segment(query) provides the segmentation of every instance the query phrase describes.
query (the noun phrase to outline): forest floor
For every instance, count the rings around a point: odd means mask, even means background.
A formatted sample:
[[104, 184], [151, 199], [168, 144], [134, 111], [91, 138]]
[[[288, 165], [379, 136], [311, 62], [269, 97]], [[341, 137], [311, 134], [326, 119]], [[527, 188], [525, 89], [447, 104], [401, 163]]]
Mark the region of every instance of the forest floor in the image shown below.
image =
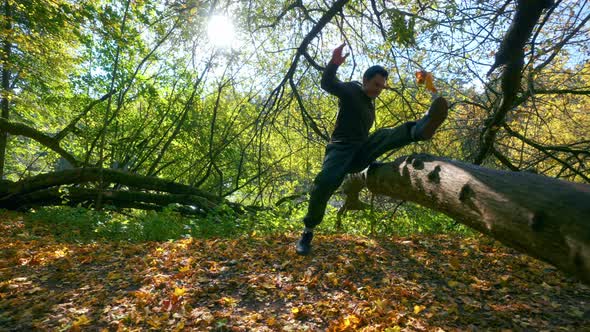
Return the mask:
[[449, 235], [418, 235], [407, 237], [374, 238], [345, 235], [316, 235], [313, 254], [303, 258], [294, 254], [294, 244], [299, 234], [248, 235], [235, 238], [183, 239], [174, 241], [137, 243], [100, 241], [88, 244], [61, 240], [48, 230], [28, 226], [22, 213], [1, 212], [0, 218], [0, 331], [56, 330], [68, 331], [91, 330], [103, 331], [186, 330], [245, 331], [452, 331], [456, 330], [543, 331], [581, 331], [590, 329], [590, 288], [565, 275], [548, 265], [509, 249], [486, 237], [456, 237]]

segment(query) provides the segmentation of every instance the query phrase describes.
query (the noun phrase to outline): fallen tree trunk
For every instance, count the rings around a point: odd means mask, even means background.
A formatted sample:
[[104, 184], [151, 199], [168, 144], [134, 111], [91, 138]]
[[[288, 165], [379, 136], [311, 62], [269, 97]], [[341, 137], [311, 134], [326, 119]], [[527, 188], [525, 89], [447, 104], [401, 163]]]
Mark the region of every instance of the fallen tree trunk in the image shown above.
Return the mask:
[[[25, 194], [31, 192], [56, 186], [74, 184], [79, 184], [98, 181], [100, 177], [100, 168], [75, 168], [56, 172], [42, 174], [16, 182], [7, 183], [0, 190], [0, 196], [13, 195]], [[191, 194], [205, 197], [213, 201], [218, 201], [223, 200], [219, 197], [211, 194], [194, 187], [163, 179], [112, 169], [102, 169], [103, 182], [108, 183], [114, 183], [137, 188], [181, 194]]]
[[[177, 210], [183, 214], [200, 215], [205, 215], [218, 205], [203, 197], [186, 194], [154, 193], [136, 191], [120, 190], [105, 190], [102, 192], [103, 198], [103, 204], [110, 205], [120, 208], [132, 208], [146, 210], [161, 210], [171, 204], [178, 204]], [[90, 207], [94, 205], [94, 201], [99, 193], [98, 189], [91, 189], [70, 187], [66, 189], [60, 188], [53, 188], [41, 190], [21, 195], [13, 196], [9, 199], [4, 200], [0, 203], [0, 207], [16, 207], [19, 209], [26, 209], [39, 206], [62, 205], [71, 205], [75, 206], [79, 204], [83, 206]]]
[[575, 275], [585, 283], [590, 284], [590, 185], [559, 180], [540, 175], [524, 172], [512, 172], [490, 169], [457, 161], [426, 155], [414, 155], [397, 158], [394, 162], [373, 166], [357, 176], [362, 178], [371, 192], [389, 196], [397, 199], [411, 201], [441, 212], [470, 227], [494, 238], [508, 246], [553, 265], [565, 272]]
[[[101, 191], [106, 203], [121, 208], [131, 208], [159, 210], [170, 204], [175, 204], [179, 205], [176, 210], [186, 214], [205, 214], [221, 204], [226, 204], [238, 212], [255, 210], [255, 207], [246, 207], [226, 200], [194, 187], [155, 177], [146, 176], [112, 169], [102, 169], [103, 183], [117, 185]], [[38, 206], [55, 205], [71, 205], [81, 204], [85, 206], [91, 206], [99, 193], [98, 189], [93, 188], [100, 178], [100, 168], [77, 168], [62, 171], [42, 174], [16, 182], [3, 180], [0, 184], [0, 208], [20, 210]], [[114, 189], [119, 186], [125, 186], [121, 189]]]

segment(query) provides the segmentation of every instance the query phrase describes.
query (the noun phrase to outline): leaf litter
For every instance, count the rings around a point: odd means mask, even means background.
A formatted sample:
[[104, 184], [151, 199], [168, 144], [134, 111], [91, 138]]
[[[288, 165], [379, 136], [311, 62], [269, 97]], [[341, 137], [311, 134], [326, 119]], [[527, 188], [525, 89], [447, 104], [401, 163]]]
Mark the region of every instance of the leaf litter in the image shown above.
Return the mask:
[[313, 254], [307, 257], [296, 256], [293, 247], [298, 235], [294, 233], [206, 239], [193, 238], [164, 242], [127, 243], [123, 242], [77, 243], [60, 242], [47, 232], [45, 236], [29, 234], [23, 225], [23, 215], [4, 212], [0, 219], [0, 230], [3, 240], [0, 246], [0, 330], [123, 331], [163, 330], [176, 331], [204, 330], [223, 331], [450, 331], [458, 330], [541, 331], [579, 331], [590, 326], [590, 288], [563, 274], [551, 266], [509, 249], [486, 237], [455, 237], [447, 235], [417, 235], [406, 237], [372, 238], [342, 234], [316, 235]]

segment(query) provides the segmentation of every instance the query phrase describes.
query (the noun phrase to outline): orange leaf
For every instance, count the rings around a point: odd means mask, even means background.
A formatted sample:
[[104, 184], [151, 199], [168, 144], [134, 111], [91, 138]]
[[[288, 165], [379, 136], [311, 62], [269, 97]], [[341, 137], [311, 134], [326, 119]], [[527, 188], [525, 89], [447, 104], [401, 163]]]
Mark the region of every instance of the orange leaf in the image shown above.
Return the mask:
[[423, 71], [417, 71], [419, 72], [415, 72], [415, 74], [418, 86], [419, 85], [424, 84], [424, 80], [427, 72]]
[[432, 73], [424, 71], [420, 71], [415, 73], [417, 81], [417, 84], [420, 85], [424, 84], [426, 89], [436, 94], [437, 90], [434, 86], [434, 82], [433, 84], [434, 79]]

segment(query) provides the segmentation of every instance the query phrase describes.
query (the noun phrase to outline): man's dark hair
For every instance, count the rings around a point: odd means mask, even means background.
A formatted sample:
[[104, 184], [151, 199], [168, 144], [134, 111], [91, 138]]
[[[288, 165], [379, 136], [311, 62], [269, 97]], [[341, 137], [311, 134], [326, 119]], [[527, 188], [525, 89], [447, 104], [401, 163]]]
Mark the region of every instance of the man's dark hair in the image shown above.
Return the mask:
[[377, 65], [374, 65], [367, 69], [363, 75], [363, 79], [369, 80], [379, 74], [380, 75], [387, 79], [388, 75], [388, 71], [381, 66]]

